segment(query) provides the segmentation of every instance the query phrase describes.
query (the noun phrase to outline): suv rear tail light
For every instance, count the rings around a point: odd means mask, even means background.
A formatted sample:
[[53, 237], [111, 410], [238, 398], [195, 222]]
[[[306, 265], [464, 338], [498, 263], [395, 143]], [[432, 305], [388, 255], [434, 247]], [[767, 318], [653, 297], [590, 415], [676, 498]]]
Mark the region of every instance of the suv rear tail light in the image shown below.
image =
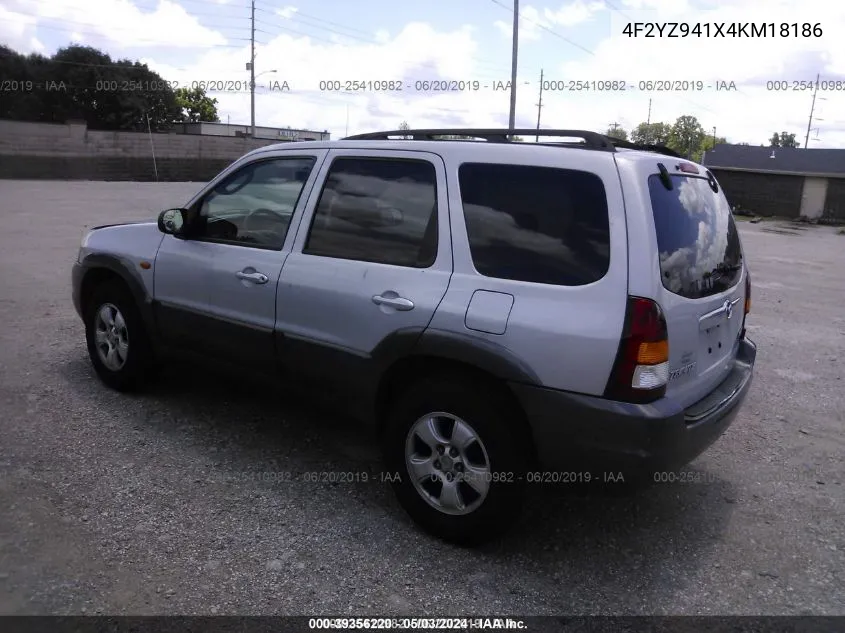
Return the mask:
[[740, 336], [740, 340], [745, 338], [746, 333], [746, 329], [745, 327], [747, 316], [750, 312], [751, 308], [751, 285], [749, 272], [746, 269], [745, 288], [745, 296], [743, 320]]
[[638, 297], [628, 297], [624, 327], [616, 360], [605, 393], [605, 397], [628, 402], [645, 403], [654, 401], [664, 396], [669, 377], [669, 347], [666, 321], [660, 306], [652, 300]]

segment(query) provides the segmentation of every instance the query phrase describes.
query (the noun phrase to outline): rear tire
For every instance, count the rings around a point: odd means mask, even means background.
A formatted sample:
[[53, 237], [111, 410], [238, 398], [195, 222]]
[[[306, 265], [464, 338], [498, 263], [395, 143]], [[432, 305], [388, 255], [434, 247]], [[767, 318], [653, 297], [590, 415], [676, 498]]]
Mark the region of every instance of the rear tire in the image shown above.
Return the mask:
[[390, 405], [383, 441], [384, 458], [391, 475], [400, 474], [392, 484], [399, 503], [415, 522], [431, 534], [447, 541], [464, 545], [477, 545], [501, 535], [518, 519], [523, 503], [524, 475], [528, 462], [530, 443], [519, 413], [495, 385], [460, 374], [423, 379], [399, 394]]
[[142, 386], [152, 370], [154, 357], [148, 334], [135, 301], [128, 289], [120, 282], [108, 281], [95, 288], [85, 309], [86, 340], [90, 359], [99, 378], [109, 387], [123, 392], [136, 390]]

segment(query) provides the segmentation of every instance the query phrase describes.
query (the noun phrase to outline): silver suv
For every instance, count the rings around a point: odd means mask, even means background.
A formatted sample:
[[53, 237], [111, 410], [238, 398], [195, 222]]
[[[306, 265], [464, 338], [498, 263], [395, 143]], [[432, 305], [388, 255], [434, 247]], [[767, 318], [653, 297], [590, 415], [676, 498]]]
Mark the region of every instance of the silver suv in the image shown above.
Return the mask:
[[233, 163], [182, 208], [165, 210], [155, 222], [101, 226], [86, 235], [73, 268], [73, 301], [85, 325], [90, 359], [103, 382], [119, 391], [138, 387], [161, 358], [188, 351], [286, 376], [285, 382], [313, 386], [337, 396], [347, 412], [375, 426], [400, 505], [425, 529], [445, 539], [464, 543], [486, 539], [502, 531], [518, 514], [526, 484], [621, 481], [687, 464], [720, 436], [733, 419], [750, 386], [757, 347], [745, 337], [745, 319], [751, 305], [749, 276], [737, 230], [724, 194], [710, 171], [659, 146], [639, 146], [579, 130], [541, 130], [564, 141], [553, 143], [510, 143], [512, 134], [533, 135], [533, 130], [403, 130], [354, 136], [340, 141], [279, 144], [255, 150]]

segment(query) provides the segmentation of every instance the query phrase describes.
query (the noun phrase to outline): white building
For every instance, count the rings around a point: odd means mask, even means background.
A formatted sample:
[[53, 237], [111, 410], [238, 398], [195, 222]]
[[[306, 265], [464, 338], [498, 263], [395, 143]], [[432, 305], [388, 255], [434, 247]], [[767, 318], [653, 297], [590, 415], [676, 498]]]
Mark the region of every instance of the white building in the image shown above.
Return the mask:
[[[176, 124], [173, 129], [174, 133], [216, 136], [251, 136], [251, 126], [223, 123], [198, 122], [200, 123], [184, 123]], [[330, 140], [330, 133], [326, 131], [316, 131], [287, 128], [276, 128], [255, 126], [255, 138], [283, 142], [325, 140]]]

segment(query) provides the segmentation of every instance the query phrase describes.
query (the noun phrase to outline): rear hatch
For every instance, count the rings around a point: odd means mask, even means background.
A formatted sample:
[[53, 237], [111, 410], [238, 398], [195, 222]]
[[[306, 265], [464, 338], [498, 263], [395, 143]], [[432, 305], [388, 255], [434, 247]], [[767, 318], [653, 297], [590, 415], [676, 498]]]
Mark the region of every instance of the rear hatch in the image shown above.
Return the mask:
[[686, 407], [706, 396], [727, 376], [733, 366], [743, 325], [746, 272], [740, 238], [728, 203], [723, 192], [713, 176], [703, 168], [684, 162], [666, 161], [672, 172], [661, 164], [658, 173], [648, 176], [648, 189], [656, 234], [661, 282], [656, 299], [664, 311], [669, 337], [669, 380], [666, 393]]

